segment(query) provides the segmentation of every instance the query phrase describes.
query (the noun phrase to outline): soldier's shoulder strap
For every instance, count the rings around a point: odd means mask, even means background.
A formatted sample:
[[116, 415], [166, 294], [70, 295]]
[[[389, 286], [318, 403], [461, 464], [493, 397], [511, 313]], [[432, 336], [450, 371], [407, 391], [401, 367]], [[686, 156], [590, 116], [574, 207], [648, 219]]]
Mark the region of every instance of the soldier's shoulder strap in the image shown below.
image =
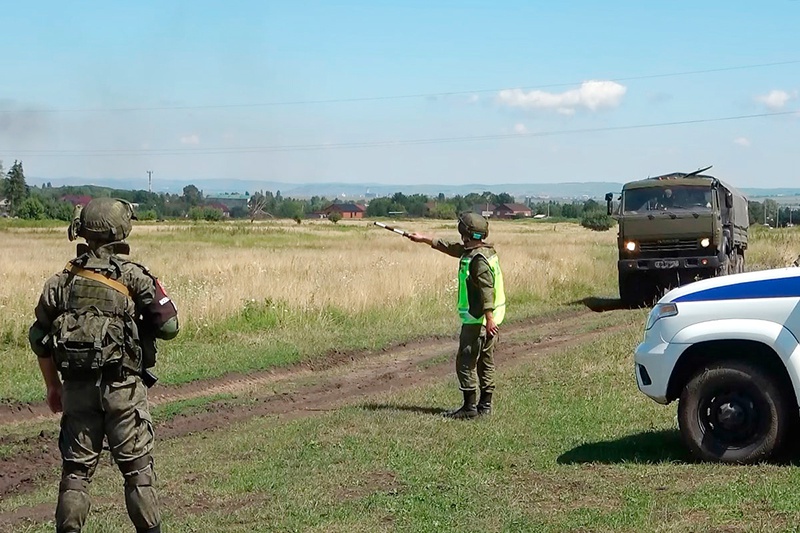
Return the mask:
[[104, 275], [96, 271], [86, 269], [78, 265], [68, 261], [64, 270], [73, 275], [82, 277], [96, 281], [117, 291], [129, 298], [132, 298], [130, 291], [125, 285], [118, 281]]

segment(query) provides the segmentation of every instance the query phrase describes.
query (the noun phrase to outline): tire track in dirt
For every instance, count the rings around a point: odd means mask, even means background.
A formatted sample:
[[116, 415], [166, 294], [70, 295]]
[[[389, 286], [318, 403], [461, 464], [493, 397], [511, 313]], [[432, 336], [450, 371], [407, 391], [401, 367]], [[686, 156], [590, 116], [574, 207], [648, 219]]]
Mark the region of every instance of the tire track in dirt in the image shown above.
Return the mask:
[[[403, 358], [427, 349], [435, 350], [444, 347], [449, 348], [454, 336], [430, 338], [402, 343], [377, 351], [342, 352], [338, 351], [332, 352], [317, 360], [305, 361], [283, 368], [244, 374], [234, 373], [218, 378], [197, 381], [181, 385], [159, 386], [149, 392], [148, 399], [151, 406], [179, 401], [225, 394], [233, 395], [254, 390], [275, 383], [308, 377], [319, 371], [339, 367], [349, 363], [368, 361], [387, 355], [397, 358]], [[13, 402], [5, 405], [0, 405], [0, 428], [11, 424], [40, 422], [50, 420], [58, 420], [61, 416], [52, 413], [44, 402], [29, 403]], [[593, 315], [589, 312], [580, 310], [549, 317], [544, 317], [517, 322], [503, 328], [503, 339], [534, 327], [549, 329], [561, 322]], [[4, 441], [0, 437], [0, 445]]]
[[[249, 395], [247, 404], [218, 401], [205, 406], [202, 412], [179, 415], [156, 426], [157, 439], [164, 440], [226, 427], [253, 417], [277, 415], [284, 419], [292, 419], [359, 403], [377, 395], [437, 381], [453, 375], [452, 358], [458, 341], [453, 337], [416, 341], [378, 352], [339, 354], [328, 360], [317, 362], [315, 369], [304, 365], [281, 371], [255, 373], [248, 376], [227, 377], [176, 387], [168, 387], [151, 395], [151, 403], [160, 404], [221, 394]], [[554, 316], [518, 322], [505, 328], [496, 355], [499, 368], [510, 368], [530, 358], [547, 356], [565, 348], [582, 344], [608, 333], [626, 327], [622, 325], [575, 334], [570, 332], [585, 330], [589, 318], [597, 314], [584, 310]], [[56, 468], [60, 463], [54, 429], [23, 439], [0, 438], [0, 445], [19, 447], [22, 453], [0, 459], [0, 496], [31, 491], [40, 482], [57, 482]], [[273, 393], [270, 386], [280, 383], [295, 387], [291, 392]], [[26, 412], [26, 419], [45, 420], [58, 418], [54, 415], [38, 415]], [[368, 404], [369, 408], [395, 408], [399, 406]], [[9, 524], [0, 514], [0, 527]], [[540, 338], [529, 336], [532, 329]], [[20, 420], [6, 415], [5, 420]], [[33, 411], [44, 406], [30, 406]], [[15, 517], [25, 516], [16, 510]]]

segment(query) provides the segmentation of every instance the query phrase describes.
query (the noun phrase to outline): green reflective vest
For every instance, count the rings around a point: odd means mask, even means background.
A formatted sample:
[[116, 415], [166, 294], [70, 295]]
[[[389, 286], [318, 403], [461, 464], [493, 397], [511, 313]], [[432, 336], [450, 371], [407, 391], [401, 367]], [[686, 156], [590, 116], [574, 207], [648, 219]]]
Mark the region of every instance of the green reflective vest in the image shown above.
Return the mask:
[[467, 281], [471, 260], [478, 255], [482, 256], [487, 260], [493, 277], [494, 301], [493, 317], [496, 324], [500, 325], [504, 319], [506, 298], [505, 298], [503, 277], [501, 271], [497, 254], [493, 254], [489, 258], [482, 254], [476, 254], [474, 255], [465, 255], [460, 260], [459, 277], [458, 311], [463, 324], [485, 324], [485, 317], [482, 313], [478, 316], [473, 316], [470, 312], [469, 293], [468, 295]]

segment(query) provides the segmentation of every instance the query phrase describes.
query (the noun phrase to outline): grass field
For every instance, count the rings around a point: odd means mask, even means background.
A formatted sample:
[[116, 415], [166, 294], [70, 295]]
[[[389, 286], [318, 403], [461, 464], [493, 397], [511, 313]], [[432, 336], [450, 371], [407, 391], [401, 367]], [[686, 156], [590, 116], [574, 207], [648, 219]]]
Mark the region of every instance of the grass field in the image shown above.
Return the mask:
[[[457, 402], [455, 378], [386, 394], [339, 409], [297, 417], [260, 416], [222, 429], [157, 442], [156, 456], [167, 532], [220, 531], [629, 531], [796, 531], [800, 520], [800, 470], [793, 463], [740, 467], [690, 463], [675, 431], [675, 406], [661, 407], [638, 393], [632, 373], [631, 352], [641, 337], [645, 309], [591, 314], [580, 329], [599, 332], [593, 340], [512, 366], [499, 365], [496, 413], [490, 418], [460, 424], [429, 413]], [[167, 380], [177, 382], [317, 357], [332, 349], [374, 347], [419, 336], [456, 332], [452, 307], [455, 261], [390, 234], [355, 223], [343, 225], [295, 225], [139, 227], [132, 243], [140, 258], [163, 277], [185, 316], [183, 339], [165, 346], [160, 371]], [[515, 318], [578, 307], [583, 299], [615, 296], [615, 233], [592, 233], [572, 224], [493, 224], [492, 239], [498, 245]], [[15, 249], [16, 263], [0, 259], [3, 345], [1, 397], [23, 400], [42, 397], [34, 362], [22, 343], [39, 285], [71, 252], [58, 231], [26, 229], [0, 231], [4, 246]], [[116, 470], [105, 459], [92, 488], [95, 502], [86, 533], [129, 531]], [[755, 230], [748, 260], [751, 269], [785, 266], [800, 253], [800, 233], [794, 230]], [[58, 479], [55, 470], [34, 489], [0, 500], [0, 518], [31, 508], [52, 508]], [[52, 524], [42, 519], [15, 523], [14, 532], [51, 532]], [[159, 413], [162, 421], [183, 410], [203, 409], [203, 401], [163, 408]], [[455, 235], [450, 225], [428, 222], [422, 230], [443, 235]]]
[[[130, 239], [132, 255], [160, 277], [180, 309], [183, 332], [174, 343], [162, 343], [158, 372], [164, 383], [178, 383], [221, 375], [227, 372], [269, 368], [319, 356], [331, 350], [373, 348], [415, 337], [455, 332], [454, 307], [457, 261], [364, 221], [345, 223], [280, 223], [209, 225], [138, 225]], [[520, 318], [564, 305], [589, 294], [615, 295], [613, 232], [595, 233], [571, 224], [495, 223], [490, 237], [500, 251], [512, 317]], [[6, 252], [0, 259], [0, 345], [5, 355], [0, 360], [0, 375], [9, 377], [0, 382], [0, 399], [31, 400], [43, 395], [34, 359], [27, 344], [27, 329], [32, 321], [32, 312], [44, 281], [71, 258], [75, 247], [66, 240], [64, 228], [8, 228], [0, 232], [0, 243]], [[416, 229], [455, 239], [454, 223], [415, 221]]]

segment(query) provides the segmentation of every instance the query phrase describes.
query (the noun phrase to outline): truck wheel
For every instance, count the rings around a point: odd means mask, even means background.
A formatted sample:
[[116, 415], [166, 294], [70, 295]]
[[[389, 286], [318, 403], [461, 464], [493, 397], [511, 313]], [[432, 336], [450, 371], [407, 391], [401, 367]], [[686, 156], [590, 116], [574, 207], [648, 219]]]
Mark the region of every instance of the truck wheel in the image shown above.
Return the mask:
[[699, 372], [690, 380], [680, 396], [678, 411], [678, 420], [682, 437], [693, 456], [701, 460], [731, 463], [754, 463], [767, 459], [778, 450], [791, 426], [791, 418], [789, 408], [790, 400], [784, 397], [778, 382], [768, 372], [744, 362], [731, 361], [721, 363]]

